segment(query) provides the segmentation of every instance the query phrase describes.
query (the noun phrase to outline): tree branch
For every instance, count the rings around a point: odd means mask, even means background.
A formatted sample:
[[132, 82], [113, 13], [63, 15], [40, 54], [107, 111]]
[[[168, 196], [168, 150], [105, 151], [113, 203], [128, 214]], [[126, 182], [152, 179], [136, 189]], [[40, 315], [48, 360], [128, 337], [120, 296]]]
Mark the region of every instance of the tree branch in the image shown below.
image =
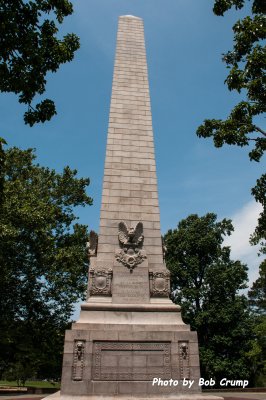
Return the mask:
[[260, 128], [254, 125], [254, 129], [259, 132], [265, 136], [266, 136], [266, 132], [264, 131]]
[[37, 111], [34, 107], [30, 106], [32, 105], [28, 103], [28, 107], [31, 108], [35, 113]]

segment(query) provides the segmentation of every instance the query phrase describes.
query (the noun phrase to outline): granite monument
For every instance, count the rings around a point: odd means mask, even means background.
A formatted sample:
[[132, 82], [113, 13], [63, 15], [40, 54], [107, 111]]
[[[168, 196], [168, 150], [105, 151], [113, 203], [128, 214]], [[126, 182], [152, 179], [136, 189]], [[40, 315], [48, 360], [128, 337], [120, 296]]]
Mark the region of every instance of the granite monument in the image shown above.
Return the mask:
[[[152, 123], [143, 24], [140, 18], [132, 16], [121, 16], [119, 21], [107, 143], [102, 197], [99, 235], [92, 231], [86, 248], [90, 259], [88, 294], [88, 300], [82, 305], [79, 319], [66, 334], [65, 341], [61, 393], [61, 397], [132, 397], [165, 398], [181, 395], [186, 399], [193, 394], [195, 399], [201, 399], [200, 389], [197, 383], [200, 376], [197, 333], [191, 331], [189, 326], [183, 323], [179, 306], [175, 304], [169, 299], [170, 287], [170, 277], [164, 261], [165, 247], [162, 242], [159, 209]], [[171, 379], [179, 382], [176, 386], [154, 385], [154, 377], [164, 382]], [[191, 388], [181, 385], [184, 380], [195, 380]]]

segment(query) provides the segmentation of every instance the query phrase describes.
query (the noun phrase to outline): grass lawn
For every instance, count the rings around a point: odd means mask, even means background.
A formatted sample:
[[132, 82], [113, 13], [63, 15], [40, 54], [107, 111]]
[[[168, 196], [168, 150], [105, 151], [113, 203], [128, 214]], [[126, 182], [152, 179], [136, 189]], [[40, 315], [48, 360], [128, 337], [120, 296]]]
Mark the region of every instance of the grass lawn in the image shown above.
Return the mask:
[[[47, 381], [27, 381], [26, 380], [25, 387], [30, 386], [30, 387], [43, 388], [60, 388], [60, 383], [56, 382], [53, 384]], [[16, 381], [8, 381], [0, 380], [0, 386], [4, 387], [5, 386], [9, 386], [16, 387], [18, 386]]]

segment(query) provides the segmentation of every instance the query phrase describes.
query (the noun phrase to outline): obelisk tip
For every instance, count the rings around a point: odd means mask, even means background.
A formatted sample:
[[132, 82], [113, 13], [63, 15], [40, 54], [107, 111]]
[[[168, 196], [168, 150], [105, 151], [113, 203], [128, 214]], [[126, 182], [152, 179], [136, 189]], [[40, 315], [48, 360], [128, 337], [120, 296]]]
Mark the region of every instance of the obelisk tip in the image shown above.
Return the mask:
[[130, 15], [124, 15], [120, 17], [123, 18], [132, 18], [141, 20], [141, 18], [136, 16]]

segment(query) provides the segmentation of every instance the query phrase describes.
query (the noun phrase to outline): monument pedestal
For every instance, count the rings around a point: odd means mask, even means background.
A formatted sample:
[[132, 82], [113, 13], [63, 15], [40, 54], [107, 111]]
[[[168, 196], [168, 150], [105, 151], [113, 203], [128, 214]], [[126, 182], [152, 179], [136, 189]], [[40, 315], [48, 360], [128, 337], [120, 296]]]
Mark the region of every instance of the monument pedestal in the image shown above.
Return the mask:
[[[97, 395], [157, 397], [171, 397], [186, 390], [181, 383], [182, 378], [198, 381], [199, 377], [199, 364], [197, 336], [196, 332], [190, 332], [188, 326], [183, 324], [176, 306], [172, 304], [152, 304], [146, 305], [132, 304], [128, 305], [120, 304], [108, 304], [100, 303], [90, 303], [83, 305], [80, 320], [72, 326], [72, 330], [66, 332], [62, 384], [61, 393], [76, 396]], [[178, 386], [158, 386], [152, 384], [154, 377], [163, 380], [178, 380]], [[77, 347], [78, 342], [82, 344], [82, 355], [78, 366]], [[191, 388], [187, 390], [189, 394], [199, 392], [199, 388], [196, 384]]]
[[[94, 259], [94, 267], [90, 275], [90, 288], [100, 286], [102, 291], [105, 285], [112, 287], [113, 281], [122, 285], [121, 278], [125, 281], [125, 287], [116, 290], [116, 300], [122, 299], [126, 302], [115, 303], [112, 296], [95, 295], [90, 297], [87, 302], [81, 305], [80, 319], [72, 325], [72, 330], [66, 331], [61, 394], [63, 400], [100, 399], [154, 399], [173, 398], [183, 400], [222, 399], [215, 396], [202, 396], [198, 383], [200, 376], [197, 334], [190, 331], [189, 326], [183, 323], [181, 316], [180, 307], [174, 304], [166, 297], [150, 297], [153, 293], [154, 274], [149, 273], [147, 261], [131, 272], [124, 267], [114, 265], [112, 279], [108, 282], [107, 271], [98, 267]], [[158, 282], [157, 290], [165, 291], [166, 286], [168, 292], [168, 272], [164, 271], [155, 275]], [[184, 379], [193, 383], [190, 388], [182, 385]], [[149, 298], [145, 303], [137, 300], [142, 296]], [[154, 378], [158, 379], [163, 385], [153, 384]], [[141, 285], [133, 292], [136, 282]], [[132, 295], [125, 297], [125, 290]], [[116, 267], [118, 275], [116, 280]], [[164, 382], [169, 382], [166, 387]]]

